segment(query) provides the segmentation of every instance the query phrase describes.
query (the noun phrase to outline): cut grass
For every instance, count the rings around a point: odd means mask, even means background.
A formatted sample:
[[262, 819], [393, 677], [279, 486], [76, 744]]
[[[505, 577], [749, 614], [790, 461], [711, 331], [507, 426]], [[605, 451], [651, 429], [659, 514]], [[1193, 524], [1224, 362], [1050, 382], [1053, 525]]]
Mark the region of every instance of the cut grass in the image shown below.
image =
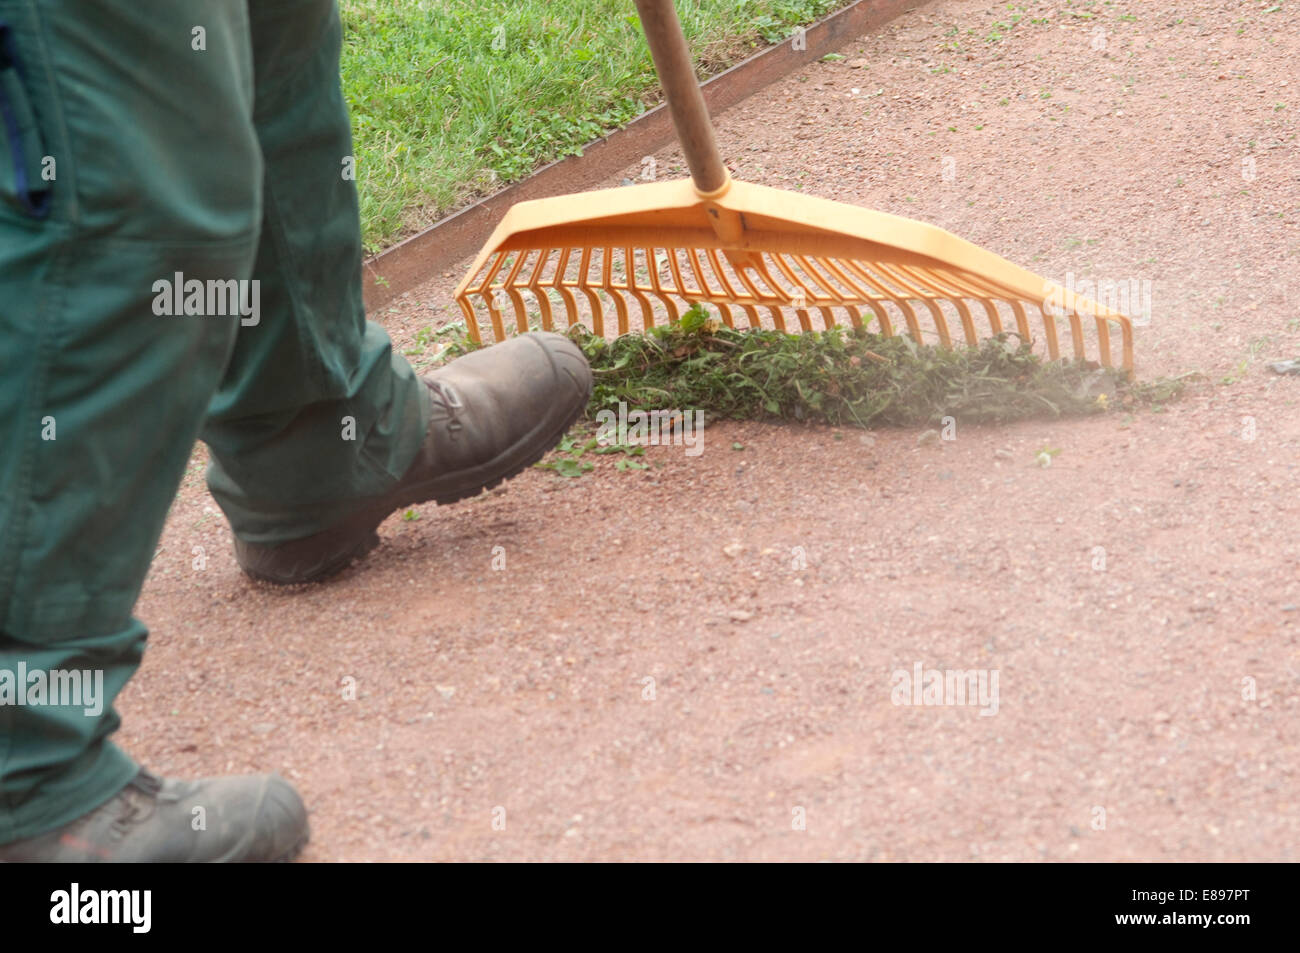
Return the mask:
[[[1180, 395], [1190, 377], [1131, 382], [1119, 371], [1079, 361], [1045, 362], [1013, 333], [990, 338], [979, 347], [949, 350], [917, 346], [910, 338], [842, 328], [803, 334], [723, 328], [698, 305], [683, 316], [681, 324], [606, 340], [577, 325], [569, 331], [592, 365], [596, 383], [587, 416], [625, 404], [628, 410], [703, 410], [707, 418], [782, 420], [856, 427], [938, 425], [949, 417], [961, 422], [1002, 423], [1025, 419], [1088, 415], [1147, 407], [1156, 409]], [[444, 353], [452, 358], [474, 347], [461, 330]]]
[[[341, 0], [345, 37], [342, 66], [344, 90], [351, 113], [366, 251], [374, 251], [434, 221], [470, 200], [527, 176], [541, 164], [581, 151], [582, 146], [633, 119], [655, 98], [657, 86], [650, 57], [630, 2], [619, 0]], [[848, 4], [848, 0], [678, 0], [677, 8], [703, 76], [719, 72], [765, 44], [780, 41], [795, 27]]]

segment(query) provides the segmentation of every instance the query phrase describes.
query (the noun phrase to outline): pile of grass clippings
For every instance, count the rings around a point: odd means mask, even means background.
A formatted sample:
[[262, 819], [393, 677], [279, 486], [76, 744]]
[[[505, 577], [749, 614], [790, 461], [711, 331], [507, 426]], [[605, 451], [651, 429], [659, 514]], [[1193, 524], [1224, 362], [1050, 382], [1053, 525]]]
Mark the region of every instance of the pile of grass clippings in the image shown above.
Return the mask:
[[[949, 350], [917, 345], [909, 338], [845, 328], [795, 334], [771, 330], [735, 330], [722, 326], [698, 305], [683, 316], [680, 324], [606, 340], [577, 325], [568, 332], [590, 360], [596, 381], [588, 415], [625, 404], [629, 410], [703, 410], [708, 418], [787, 420], [861, 427], [939, 424], [946, 416], [961, 422], [998, 423], [1024, 419], [1087, 415], [1159, 405], [1181, 394], [1183, 379], [1136, 384], [1119, 371], [1088, 362], [1041, 360], [1015, 332], [986, 339], [979, 347]], [[473, 347], [462, 335], [444, 353], [453, 356]]]

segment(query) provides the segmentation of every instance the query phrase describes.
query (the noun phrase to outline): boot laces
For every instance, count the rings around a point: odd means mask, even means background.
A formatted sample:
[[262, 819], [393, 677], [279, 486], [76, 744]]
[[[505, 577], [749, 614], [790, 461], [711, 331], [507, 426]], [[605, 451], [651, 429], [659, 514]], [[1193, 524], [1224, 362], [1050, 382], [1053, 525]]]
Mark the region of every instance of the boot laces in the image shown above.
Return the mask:
[[148, 819], [155, 810], [157, 798], [162, 788], [161, 779], [147, 771], [142, 769], [123, 792], [121, 813], [111, 822], [111, 828], [119, 837], [127, 835], [133, 827]]
[[450, 385], [434, 379], [425, 378], [425, 382], [433, 398], [444, 410], [447, 416], [447, 428], [453, 434], [461, 429], [463, 425], [457, 416], [457, 411], [463, 410], [464, 406], [456, 392]]

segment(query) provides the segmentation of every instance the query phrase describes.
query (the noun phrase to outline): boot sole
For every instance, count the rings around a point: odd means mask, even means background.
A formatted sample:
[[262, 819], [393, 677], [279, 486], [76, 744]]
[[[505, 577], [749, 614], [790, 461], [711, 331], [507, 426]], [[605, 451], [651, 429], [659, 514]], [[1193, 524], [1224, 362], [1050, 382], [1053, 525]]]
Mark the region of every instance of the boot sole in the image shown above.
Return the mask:
[[[464, 487], [440, 494], [428, 492], [414, 486], [408, 495], [362, 512], [331, 532], [347, 535], [359, 533], [360, 537], [354, 544], [332, 556], [322, 565], [303, 573], [274, 575], [241, 564], [242, 572], [258, 581], [279, 586], [308, 584], [321, 581], [337, 574], [375, 549], [381, 541], [376, 529], [393, 513], [410, 506], [432, 501], [439, 505], [448, 505], [481, 494], [516, 476], [543, 459], [560, 441], [568, 430], [581, 418], [589, 402], [594, 384], [589, 382], [584, 400], [567, 420], [544, 440], [539, 440], [528, 449], [518, 464], [493, 476], [490, 480], [479, 482], [472, 481]], [[236, 540], [237, 551], [241, 544]]]
[[[297, 859], [308, 843], [310, 839], [310, 833], [305, 833], [303, 837], [292, 846], [283, 854], [277, 857], [271, 858], [266, 861], [268, 863], [290, 863]], [[0, 859], [0, 865], [9, 863], [11, 862]]]
[[291, 847], [286, 853], [281, 856], [270, 861], [272, 863], [289, 863], [294, 861], [301, 853], [305, 848], [310, 839], [308, 834]]

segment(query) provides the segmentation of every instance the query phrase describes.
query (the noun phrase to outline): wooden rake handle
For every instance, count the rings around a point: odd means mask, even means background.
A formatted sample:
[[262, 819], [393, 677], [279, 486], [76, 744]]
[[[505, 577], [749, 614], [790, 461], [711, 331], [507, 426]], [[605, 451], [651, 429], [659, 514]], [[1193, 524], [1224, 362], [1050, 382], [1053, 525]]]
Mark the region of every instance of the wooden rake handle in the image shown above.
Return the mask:
[[635, 0], [637, 10], [672, 117], [674, 125], [697, 191], [707, 197], [719, 197], [730, 183], [730, 177], [722, 161], [706, 105], [695, 75], [692, 59], [672, 0]]

